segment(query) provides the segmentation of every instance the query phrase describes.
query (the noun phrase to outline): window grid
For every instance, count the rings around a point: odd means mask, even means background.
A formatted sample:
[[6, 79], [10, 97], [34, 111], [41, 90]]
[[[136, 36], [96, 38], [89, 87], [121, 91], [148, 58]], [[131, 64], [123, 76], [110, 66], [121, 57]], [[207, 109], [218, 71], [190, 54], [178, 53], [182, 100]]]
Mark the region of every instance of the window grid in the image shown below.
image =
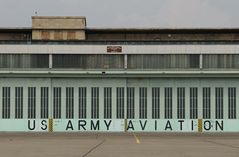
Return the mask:
[[95, 119], [99, 118], [99, 88], [97, 87], [92, 87], [91, 90], [91, 118]]
[[219, 87], [218, 87], [216, 88], [215, 89], [216, 98], [216, 102], [215, 109], [216, 107], [215, 111], [217, 112], [215, 112], [216, 114], [215, 118], [218, 119], [223, 119], [223, 88]]
[[36, 118], [36, 87], [28, 87], [28, 118], [32, 119]]
[[139, 118], [142, 119], [146, 119], [147, 117], [147, 88], [143, 87], [139, 88]]
[[210, 119], [211, 117], [211, 89], [208, 87], [204, 87], [203, 90], [203, 118], [206, 119]]
[[194, 87], [195, 88], [190, 88], [190, 119], [197, 119], [198, 117], [198, 89]]
[[166, 87], [165, 90], [165, 119], [172, 119], [172, 88], [170, 87]]
[[53, 118], [57, 119], [61, 118], [61, 87], [54, 87], [53, 90]]
[[2, 118], [5, 119], [9, 119], [10, 117], [10, 87], [3, 87], [2, 90]]
[[73, 119], [74, 117], [74, 88], [72, 87], [66, 87], [66, 118], [69, 119]]
[[119, 119], [124, 119], [124, 87], [117, 87], [116, 90], [116, 95], [117, 93], [116, 100], [117, 110], [117, 114], [116, 118]]
[[112, 117], [112, 88], [110, 87], [105, 87], [104, 90], [104, 118], [107, 119], [111, 119]]
[[152, 118], [155, 119], [159, 119], [160, 117], [160, 88], [152, 88]]
[[79, 87], [79, 118], [86, 118], [86, 102], [87, 104], [86, 97], [87, 99], [86, 94], [87, 88], [85, 87]]
[[127, 90], [127, 118], [130, 119], [134, 119], [135, 117], [135, 106], [134, 102], [135, 103], [134, 99], [135, 95], [135, 89], [132, 87], [128, 87]]
[[181, 88], [177, 88], [177, 111], [178, 119], [184, 119], [185, 117], [185, 88], [179, 87]]
[[229, 88], [228, 89], [228, 118], [231, 119], [236, 119], [236, 89], [235, 87], [231, 87]]
[[23, 117], [23, 87], [15, 87], [15, 118], [18, 119], [22, 119]]
[[41, 118], [43, 119], [47, 119], [49, 116], [49, 111], [48, 113], [49, 109], [49, 104], [48, 100], [49, 102], [49, 98], [48, 94], [49, 96], [48, 92], [49, 94], [48, 90], [49, 91], [48, 87], [41, 87], [41, 103], [40, 101], [41, 105]]

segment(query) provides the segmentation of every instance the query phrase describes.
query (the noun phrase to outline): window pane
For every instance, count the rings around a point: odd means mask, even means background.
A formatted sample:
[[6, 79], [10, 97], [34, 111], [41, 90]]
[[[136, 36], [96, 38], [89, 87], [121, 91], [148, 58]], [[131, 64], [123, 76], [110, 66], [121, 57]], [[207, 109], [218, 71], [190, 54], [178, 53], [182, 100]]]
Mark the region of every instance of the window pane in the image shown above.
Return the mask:
[[147, 117], [147, 88], [143, 87], [139, 88], [139, 118], [142, 119], [146, 119]]
[[185, 88], [177, 88], [177, 111], [178, 119], [184, 119], [185, 117]]
[[67, 87], [66, 90], [66, 118], [69, 119], [73, 119], [74, 117], [74, 88], [72, 87]]
[[104, 88], [104, 117], [105, 119], [109, 119], [112, 118], [112, 88], [108, 87]]
[[23, 117], [23, 87], [15, 87], [15, 118], [18, 119], [22, 119]]
[[135, 103], [134, 99], [135, 95], [135, 91], [133, 87], [128, 87], [127, 90], [127, 118], [130, 119], [134, 119], [135, 117], [135, 106], [134, 102]]
[[61, 118], [61, 87], [54, 87], [53, 90], [53, 118], [56, 118], [57, 119]]
[[210, 119], [211, 117], [211, 91], [209, 87], [204, 87], [203, 90], [203, 118], [206, 119]]
[[160, 117], [160, 88], [152, 88], [152, 118], [155, 119], [159, 119]]
[[87, 91], [86, 87], [79, 87], [79, 118], [86, 118], [86, 101], [87, 103], [86, 98], [87, 98], [86, 95], [86, 89]]
[[215, 104], [216, 110], [216, 119], [223, 119], [223, 88], [215, 88], [216, 100], [216, 106]]
[[3, 87], [2, 90], [2, 106], [3, 104], [2, 109], [2, 118], [5, 119], [9, 119], [10, 117], [10, 87]]
[[48, 105], [49, 107], [48, 102], [49, 100], [48, 96], [49, 98], [48, 93], [48, 87], [41, 87], [41, 118], [43, 119], [47, 119], [48, 117], [48, 112], [49, 110], [48, 107], [49, 109]]
[[190, 88], [190, 119], [197, 119], [198, 117], [198, 89], [196, 88]]
[[116, 101], [117, 107], [117, 119], [124, 119], [124, 88], [122, 87], [117, 87], [116, 89], [117, 95], [117, 99], [116, 97], [117, 103]]
[[28, 87], [28, 118], [32, 118], [32, 119], [36, 118], [36, 87]]
[[91, 90], [91, 118], [95, 119], [99, 118], [99, 88], [97, 87], [92, 87]]
[[166, 88], [165, 89], [165, 98], [164, 96], [165, 102], [165, 119], [172, 119], [172, 88], [170, 87]]
[[233, 88], [228, 88], [228, 118], [231, 119], [236, 119], [236, 89], [235, 87]]

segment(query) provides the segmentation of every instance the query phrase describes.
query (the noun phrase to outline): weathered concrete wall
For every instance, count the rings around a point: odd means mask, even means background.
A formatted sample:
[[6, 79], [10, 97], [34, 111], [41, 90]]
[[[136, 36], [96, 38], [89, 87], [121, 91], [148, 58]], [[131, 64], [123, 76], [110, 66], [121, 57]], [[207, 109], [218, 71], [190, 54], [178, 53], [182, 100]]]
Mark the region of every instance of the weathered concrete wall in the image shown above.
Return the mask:
[[86, 21], [85, 17], [42, 17], [34, 16], [36, 17], [32, 17], [32, 39], [35, 40], [85, 40], [85, 33]]

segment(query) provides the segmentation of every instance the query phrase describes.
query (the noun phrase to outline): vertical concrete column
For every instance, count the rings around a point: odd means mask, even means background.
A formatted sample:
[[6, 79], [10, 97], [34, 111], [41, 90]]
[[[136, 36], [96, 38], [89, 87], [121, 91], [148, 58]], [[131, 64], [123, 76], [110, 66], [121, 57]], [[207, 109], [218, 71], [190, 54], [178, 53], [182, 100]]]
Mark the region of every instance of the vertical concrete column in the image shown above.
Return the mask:
[[23, 86], [23, 119], [27, 119], [28, 117], [28, 87], [27, 86]]
[[14, 86], [10, 86], [10, 118], [13, 119], [15, 118], [15, 87]]
[[228, 101], [228, 88], [224, 87], [223, 90], [223, 119], [228, 119], [228, 104], [229, 106]]
[[204, 55], [200, 54], [199, 59], [199, 68], [202, 69], [203, 67], [203, 56]]
[[152, 88], [149, 84], [147, 87], [148, 87], [147, 90], [147, 119], [152, 119]]
[[128, 65], [128, 57], [126, 53], [124, 56], [124, 69], [127, 69]]
[[41, 112], [41, 108], [40, 97], [40, 89], [41, 91], [40, 86], [36, 86], [36, 119], [40, 119], [41, 115], [40, 117]]
[[89, 119], [91, 118], [91, 87], [89, 86], [87, 86], [86, 97], [86, 118]]
[[164, 95], [165, 93], [164, 94], [165, 87], [160, 87], [160, 119], [164, 119], [165, 117], [165, 99]]
[[49, 103], [49, 107], [48, 105], [49, 109], [49, 117], [50, 119], [53, 118], [53, 89], [52, 80], [53, 82], [52, 78], [49, 78], [49, 101], [48, 99]]
[[211, 119], [215, 119], [216, 118], [215, 115], [216, 110], [215, 109], [215, 105], [216, 107], [215, 102], [216, 104], [215, 97], [215, 87], [211, 87]]
[[[3, 106], [1, 99], [0, 101], [0, 119], [2, 119], [2, 104]], [[2, 80], [0, 78], [0, 96], [2, 99], [2, 83], [1, 85]]]
[[104, 87], [100, 86], [102, 87], [99, 87], [99, 119], [104, 119]]
[[177, 88], [178, 87], [174, 86], [172, 88], [172, 117], [173, 119], [177, 119]]
[[139, 87], [135, 87], [135, 119], [139, 119]]
[[203, 86], [199, 86], [198, 91], [198, 119], [202, 119], [203, 117]]
[[52, 56], [52, 54], [49, 54], [49, 68], [51, 69], [53, 65]]
[[[239, 104], [238, 106], [239, 102], [239, 92], [237, 86], [236, 88], [236, 119], [239, 119]], [[0, 91], [1, 91], [1, 90], [0, 89]], [[1, 93], [0, 92], [0, 94], [1, 94]]]
[[190, 87], [185, 87], [185, 119], [190, 119]]
[[116, 104], [117, 98], [116, 99], [117, 93], [116, 92], [116, 88], [114, 85], [112, 88], [112, 112], [111, 110], [112, 114], [112, 119], [116, 119], [116, 114], [117, 114], [116, 110], [117, 110]]
[[61, 88], [61, 118], [64, 119], [66, 118], [66, 88], [67, 87], [63, 86]]
[[74, 119], [78, 119], [79, 117], [79, 91], [78, 87], [73, 87], [74, 91], [74, 99], [73, 97], [74, 101]]

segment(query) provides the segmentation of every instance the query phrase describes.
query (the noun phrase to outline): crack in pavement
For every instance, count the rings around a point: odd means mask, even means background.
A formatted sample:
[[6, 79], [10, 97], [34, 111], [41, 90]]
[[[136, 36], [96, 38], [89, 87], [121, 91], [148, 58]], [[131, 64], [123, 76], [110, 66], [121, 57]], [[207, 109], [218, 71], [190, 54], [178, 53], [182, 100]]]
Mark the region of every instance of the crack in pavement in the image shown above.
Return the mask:
[[88, 155], [97, 148], [101, 145], [107, 140], [105, 139], [103, 140], [99, 143], [93, 147], [86, 153], [81, 157], [86, 157]]

